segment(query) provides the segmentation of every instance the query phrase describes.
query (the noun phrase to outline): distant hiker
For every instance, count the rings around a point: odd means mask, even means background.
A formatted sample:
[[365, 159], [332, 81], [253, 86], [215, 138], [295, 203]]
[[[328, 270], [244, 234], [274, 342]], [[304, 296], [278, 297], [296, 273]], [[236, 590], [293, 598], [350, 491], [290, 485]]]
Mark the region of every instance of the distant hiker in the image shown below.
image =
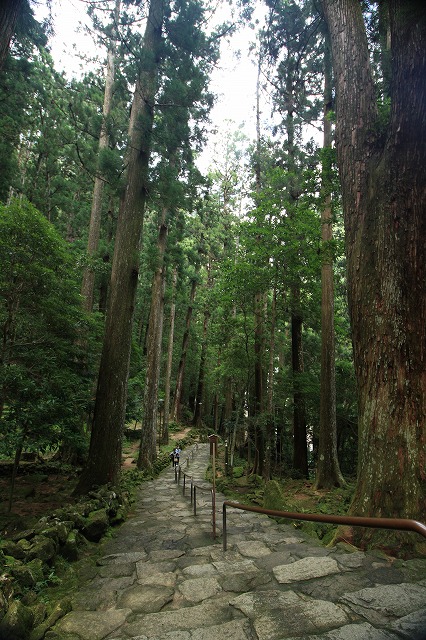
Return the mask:
[[173, 452], [173, 466], [177, 466], [179, 463], [180, 456], [181, 450], [179, 447], [176, 447]]

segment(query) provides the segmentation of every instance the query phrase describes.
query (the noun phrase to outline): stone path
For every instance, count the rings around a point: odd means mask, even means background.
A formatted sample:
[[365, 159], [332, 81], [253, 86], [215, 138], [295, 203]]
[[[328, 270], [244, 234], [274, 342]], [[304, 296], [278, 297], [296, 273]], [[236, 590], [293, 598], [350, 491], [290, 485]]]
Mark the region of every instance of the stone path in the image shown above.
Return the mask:
[[[174, 472], [171, 468], [141, 488], [133, 516], [122, 525], [114, 538], [103, 544], [103, 555], [79, 592], [73, 595], [73, 608], [46, 636], [46, 640], [227, 640], [391, 640], [426, 640], [426, 560], [390, 561], [378, 555], [324, 548], [289, 525], [279, 525], [266, 516], [228, 509], [228, 550], [223, 553], [221, 534], [221, 506], [224, 496], [217, 495], [218, 538], [213, 541], [209, 492], [197, 491], [197, 516], [193, 516], [189, 498], [175, 482]], [[192, 473], [197, 485], [209, 486], [203, 479], [208, 462], [208, 444], [198, 447], [186, 473]], [[183, 453], [181, 463], [192, 453], [190, 449]]]

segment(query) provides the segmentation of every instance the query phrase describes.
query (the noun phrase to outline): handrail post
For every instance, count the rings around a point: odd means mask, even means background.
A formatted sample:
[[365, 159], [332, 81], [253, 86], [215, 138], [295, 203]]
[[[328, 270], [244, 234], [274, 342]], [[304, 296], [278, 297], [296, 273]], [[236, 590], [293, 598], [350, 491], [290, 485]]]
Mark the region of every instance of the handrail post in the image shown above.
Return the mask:
[[186, 479], [186, 475], [187, 474], [183, 473], [183, 488], [182, 493], [183, 497], [185, 495]]
[[190, 493], [190, 503], [192, 506], [193, 502], [193, 480], [191, 476]]
[[194, 484], [194, 488], [193, 495], [194, 495], [193, 510], [194, 516], [196, 516], [196, 487]]
[[227, 532], [226, 513], [226, 505], [227, 504], [223, 503], [223, 551], [226, 552], [227, 550]]
[[212, 491], [212, 515], [213, 535], [213, 539], [216, 539], [216, 516], [215, 497], [215, 492], [213, 488]]

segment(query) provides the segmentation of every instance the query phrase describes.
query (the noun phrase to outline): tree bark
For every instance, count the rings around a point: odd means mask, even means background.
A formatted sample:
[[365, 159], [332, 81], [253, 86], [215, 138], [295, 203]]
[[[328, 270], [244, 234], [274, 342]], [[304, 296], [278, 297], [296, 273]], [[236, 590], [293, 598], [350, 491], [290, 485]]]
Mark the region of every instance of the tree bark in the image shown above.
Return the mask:
[[137, 80], [130, 117], [127, 178], [118, 218], [104, 339], [100, 367], [88, 461], [77, 486], [76, 493], [85, 493], [95, 485], [118, 482], [121, 468], [122, 436], [124, 426], [134, 307], [139, 271], [139, 256], [148, 177], [148, 169], [154, 113], [154, 103], [157, 87], [164, 8], [164, 0], [151, 0], [141, 59], [141, 69]]
[[[425, 354], [426, 344], [425, 247], [426, 225], [426, 7], [419, 1], [389, 0], [389, 10], [392, 58], [391, 111], [389, 124], [383, 132], [378, 121], [374, 87], [360, 3], [355, 0], [322, 0], [330, 33], [337, 95], [337, 151], [343, 198], [348, 266], [348, 293], [359, 401], [359, 465], [357, 486], [350, 513], [361, 515], [416, 518], [424, 519], [426, 505], [426, 409], [425, 402], [426, 380]], [[378, 536], [372, 529], [354, 533], [356, 542], [363, 544]]]
[[15, 31], [16, 23], [20, 13], [22, 13], [23, 8], [26, 3], [25, 0], [3, 0], [0, 6], [0, 70], [3, 68], [9, 49], [11, 39]]
[[172, 298], [170, 311], [169, 330], [168, 345], [167, 360], [165, 376], [165, 388], [164, 411], [163, 440], [164, 444], [168, 444], [169, 436], [168, 428], [170, 419], [170, 402], [171, 380], [173, 357], [174, 331], [176, 308], [175, 296], [177, 280], [177, 268], [175, 267], [173, 272], [172, 281]]
[[181, 354], [178, 369], [175, 391], [172, 415], [172, 419], [175, 421], [180, 421], [181, 401], [185, 369], [191, 322], [194, 302], [196, 293], [197, 281], [193, 279], [191, 286], [190, 299], [187, 311], [184, 336], [183, 335]]
[[165, 284], [164, 269], [164, 258], [166, 250], [168, 231], [166, 223], [166, 209], [163, 207], [158, 239], [158, 249], [157, 266], [153, 278], [147, 345], [146, 376], [144, 392], [141, 440], [137, 465], [139, 469], [151, 469], [156, 457], [157, 426], [158, 416], [158, 394], [160, 375], [162, 338], [163, 334], [164, 304], [164, 288]]
[[[115, 55], [117, 31], [116, 26], [119, 20], [121, 0], [116, 0], [114, 12], [114, 20], [113, 27], [107, 53], [107, 66], [105, 82], [104, 97], [101, 130], [100, 132], [98, 150], [98, 159], [101, 151], [107, 148], [109, 143], [109, 137], [107, 129], [107, 119], [111, 110], [115, 72]], [[96, 254], [98, 250], [101, 226], [102, 198], [104, 181], [98, 170], [95, 177], [88, 237], [87, 252], [88, 258], [93, 258]], [[83, 309], [89, 313], [92, 311], [93, 305], [95, 274], [93, 267], [89, 264], [84, 269], [81, 293], [83, 300]]]
[[208, 325], [210, 317], [210, 313], [208, 309], [205, 309], [204, 313], [203, 330], [203, 335], [201, 349], [200, 363], [195, 406], [193, 421], [194, 426], [198, 428], [202, 426], [203, 412], [204, 393], [205, 379], [205, 369], [207, 353], [207, 339]]
[[308, 478], [307, 434], [306, 420], [305, 399], [300, 379], [304, 369], [302, 342], [302, 331], [303, 321], [300, 314], [293, 312], [291, 318], [292, 369], [293, 379], [293, 465], [294, 469], [300, 472], [304, 477]]
[[326, 44], [324, 64], [324, 114], [323, 123], [324, 135], [322, 177], [323, 206], [321, 211], [322, 247], [321, 284], [322, 291], [321, 312], [321, 366], [320, 389], [320, 416], [318, 457], [315, 484], [315, 489], [338, 487], [344, 485], [344, 479], [341, 473], [337, 453], [336, 396], [334, 310], [333, 253], [331, 243], [333, 238], [332, 221], [331, 179], [332, 165], [330, 154], [332, 143], [332, 130], [329, 116], [332, 106], [331, 52]]

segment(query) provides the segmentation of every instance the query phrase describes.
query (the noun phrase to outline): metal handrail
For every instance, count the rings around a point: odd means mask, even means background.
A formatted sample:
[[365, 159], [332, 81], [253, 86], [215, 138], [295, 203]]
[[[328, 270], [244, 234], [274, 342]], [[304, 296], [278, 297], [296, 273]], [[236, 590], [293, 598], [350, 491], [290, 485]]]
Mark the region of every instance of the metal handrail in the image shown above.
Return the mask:
[[381, 518], [354, 516], [343, 516], [319, 514], [305, 514], [299, 513], [265, 509], [260, 507], [255, 507], [229, 501], [224, 501], [223, 506], [223, 551], [227, 550], [226, 508], [226, 506], [238, 509], [267, 515], [295, 520], [303, 520], [320, 522], [332, 524], [369, 527], [399, 530], [412, 531], [416, 532], [425, 537], [426, 537], [426, 525], [416, 520], [406, 519]]
[[[196, 517], [196, 492], [197, 488], [201, 491], [208, 491], [211, 493], [212, 511], [212, 526], [213, 538], [216, 539], [216, 498], [214, 489], [207, 488], [194, 484], [193, 480], [193, 476], [184, 472], [181, 464], [179, 462], [175, 467], [175, 483], [179, 485], [182, 474], [183, 476], [183, 484], [182, 495], [185, 496], [186, 484], [186, 479], [187, 477], [191, 479], [190, 487], [191, 503], [193, 506], [193, 513]], [[194, 448], [191, 452], [191, 459], [194, 455]], [[198, 445], [196, 442], [195, 450], [198, 450]], [[185, 461], [189, 467], [188, 458]]]

